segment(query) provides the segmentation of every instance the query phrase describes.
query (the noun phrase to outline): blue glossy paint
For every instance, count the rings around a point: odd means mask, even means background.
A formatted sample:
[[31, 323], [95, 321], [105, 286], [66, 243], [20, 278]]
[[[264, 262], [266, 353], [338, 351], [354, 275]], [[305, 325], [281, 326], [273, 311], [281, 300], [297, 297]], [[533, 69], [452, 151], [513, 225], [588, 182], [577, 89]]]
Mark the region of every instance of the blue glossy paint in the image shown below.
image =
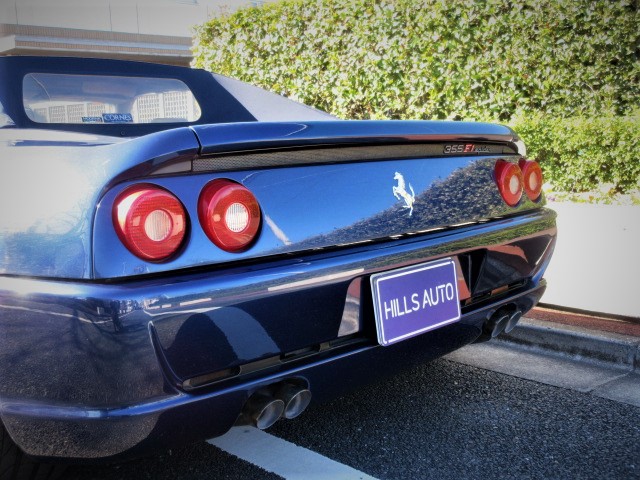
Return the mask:
[[[190, 161], [197, 153], [198, 143], [190, 128], [180, 128], [129, 140], [106, 144], [90, 135], [61, 136], [61, 145], [53, 144], [50, 131], [37, 134], [20, 130], [7, 131], [16, 139], [17, 146], [9, 142], [7, 132], [2, 132], [5, 142], [0, 144], [0, 203], [8, 207], [0, 210], [0, 273], [16, 275], [67, 278], [90, 278], [92, 273], [92, 235], [93, 219], [98, 201], [107, 189], [125, 179], [142, 178], [159, 169]], [[43, 141], [47, 142], [42, 146], [37, 144]]]
[[[192, 162], [202, 151], [193, 129], [182, 127], [113, 143], [89, 147], [96, 139], [90, 136], [73, 138], [78, 144], [70, 147], [67, 140], [59, 147], [52, 145], [45, 132], [40, 141], [46, 141], [46, 156], [32, 133], [28, 144], [17, 147], [7, 140], [0, 148], [0, 162], [4, 162], [0, 202], [22, 206], [19, 210], [3, 210], [0, 214], [0, 251], [9, 253], [0, 256], [0, 272], [16, 274], [65, 278], [99, 278], [156, 272], [240, 258], [212, 250], [209, 242], [202, 243], [197, 228], [193, 230], [193, 242], [176, 262], [153, 264], [142, 262], [122, 251], [112, 229], [109, 210], [117, 192], [134, 179], [150, 178], [177, 194], [188, 207], [192, 219], [196, 218], [195, 198], [206, 181], [216, 177], [203, 175], [167, 179], [164, 172], [189, 173]], [[420, 194], [428, 196], [428, 187], [459, 169], [479, 167], [483, 172], [477, 187], [486, 192], [486, 204], [469, 204], [470, 196], [460, 192], [460, 205], [448, 205], [449, 211], [456, 212], [456, 224], [509, 212], [499, 200], [491, 176], [491, 159], [484, 157], [446, 157], [419, 161], [386, 162], [346, 165], [333, 165], [232, 173], [225, 173], [224, 177], [236, 180], [253, 189], [270, 219], [281, 229], [281, 223], [289, 223], [284, 233], [295, 241], [312, 241], [339, 229], [342, 243], [362, 240], [362, 234], [350, 238], [344, 228], [381, 214], [386, 207], [389, 215], [401, 215], [401, 210], [393, 210], [396, 200], [389, 192], [395, 184], [392, 176], [401, 169]], [[225, 148], [234, 150], [251, 145], [264, 147], [290, 141], [287, 133], [253, 131], [247, 123], [235, 132], [243, 132], [235, 144], [226, 143]], [[404, 122], [355, 122], [350, 142], [367, 142], [371, 139], [363, 133], [367, 124], [375, 135], [393, 137]], [[261, 256], [295, 249], [274, 250], [280, 246], [267, 232], [261, 240], [260, 246], [243, 256]], [[432, 219], [378, 232], [380, 237], [437, 226]], [[348, 132], [351, 122], [323, 122], [322, 132], [328, 135], [339, 127]], [[97, 207], [96, 227], [95, 274], [92, 270], [92, 227]], [[296, 216], [316, 218], [327, 223], [312, 227], [301, 219], [286, 221]], [[332, 138], [306, 137], [305, 141], [323, 144], [332, 143]], [[407, 122], [408, 130], [419, 129], [422, 122]], [[519, 210], [538, 207], [525, 199]], [[24, 137], [21, 130], [11, 130], [17, 139]], [[450, 216], [442, 214], [438, 218], [453, 223]], [[323, 204], [318, 203], [312, 193], [322, 196]], [[65, 182], [51, 182], [50, 178], [63, 178]], [[307, 198], [297, 197], [295, 192], [302, 192]], [[34, 177], [32, 171], [41, 171], [41, 175]], [[36, 183], [27, 190], [21, 186]], [[337, 242], [325, 238], [321, 243]], [[478, 207], [485, 208], [484, 212], [474, 211]], [[490, 136], [487, 131], [478, 138]], [[319, 207], [327, 208], [328, 216]], [[496, 131], [507, 132], [502, 126]]]
[[[118, 193], [131, 184], [127, 182], [108, 192], [101, 200], [96, 217], [94, 242], [96, 278], [110, 278], [168, 271], [188, 267], [209, 265], [333, 246], [389, 237], [461, 223], [477, 221], [514, 212], [503, 203], [491, 176], [495, 158], [458, 158], [407, 160], [286, 168], [157, 178], [152, 181], [178, 196], [190, 213], [191, 221], [188, 239], [184, 248], [174, 259], [161, 263], [144, 262], [127, 251], [117, 237], [112, 226], [112, 205]], [[253, 192], [261, 206], [264, 220], [258, 241], [247, 251], [239, 253], [224, 252], [211, 243], [198, 223], [197, 206], [199, 194], [208, 182], [219, 176], [241, 182]], [[394, 174], [400, 170], [411, 183], [416, 193], [415, 212], [410, 218], [401, 201], [393, 196]], [[521, 211], [534, 208], [533, 202], [522, 202]], [[443, 190], [460, 191], [443, 199]], [[443, 180], [449, 178], [451, 187], [443, 187]], [[471, 185], [468, 191], [464, 191], [465, 185]]]
[[[222, 434], [231, 424], [249, 394], [275, 379], [294, 376], [305, 379], [319, 399], [371, 378], [371, 374], [352, 369], [367, 359], [371, 362], [381, 361], [375, 342], [368, 281], [361, 283], [358, 293], [362, 329], [358, 335], [365, 346], [281, 364], [257, 377], [233, 378], [211, 389], [186, 394], [179, 385], [187, 378], [282, 354], [336, 339], [345, 310], [345, 297], [354, 280], [440, 256], [444, 253], [486, 249], [497, 253], [494, 261], [486, 266], [481, 280], [492, 288], [502, 283], [501, 274], [512, 270], [514, 278], [526, 279], [538, 274], [541, 249], [545, 260], [555, 236], [554, 213], [546, 210], [493, 223], [470, 227], [451, 234], [429, 235], [378, 245], [373, 248], [362, 247], [264, 263], [258, 268], [247, 266], [109, 284], [0, 277], [0, 338], [21, 340], [0, 342], [0, 399], [0, 417], [26, 450], [36, 455], [58, 455], [86, 458], [130, 454], [140, 449], [164, 446], [169, 437], [173, 446], [185, 438], [164, 434], [188, 419], [198, 424], [186, 438]], [[528, 282], [508, 296], [486, 302], [465, 310], [460, 324], [422, 336], [413, 347], [430, 349], [427, 358], [433, 358], [476, 338], [487, 314], [507, 302], [519, 301], [529, 309], [541, 293], [543, 283]], [[96, 441], [101, 434], [108, 440], [99, 444], [86, 440], [87, 431]], [[531, 232], [535, 230], [540, 246], [529, 244]], [[157, 332], [157, 345], [151, 341], [149, 327]], [[335, 376], [327, 386], [325, 374], [331, 370]], [[26, 434], [35, 428], [40, 433], [35, 439]]]

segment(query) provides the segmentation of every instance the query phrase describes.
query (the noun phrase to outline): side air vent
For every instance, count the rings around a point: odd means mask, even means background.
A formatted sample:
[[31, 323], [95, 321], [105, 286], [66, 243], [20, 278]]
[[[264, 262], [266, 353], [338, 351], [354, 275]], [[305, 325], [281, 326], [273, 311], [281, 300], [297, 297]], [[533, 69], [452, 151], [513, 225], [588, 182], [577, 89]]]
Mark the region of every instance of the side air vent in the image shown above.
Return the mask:
[[459, 255], [458, 257], [463, 276], [473, 297], [477, 292], [477, 288], [486, 257], [487, 251], [483, 249]]

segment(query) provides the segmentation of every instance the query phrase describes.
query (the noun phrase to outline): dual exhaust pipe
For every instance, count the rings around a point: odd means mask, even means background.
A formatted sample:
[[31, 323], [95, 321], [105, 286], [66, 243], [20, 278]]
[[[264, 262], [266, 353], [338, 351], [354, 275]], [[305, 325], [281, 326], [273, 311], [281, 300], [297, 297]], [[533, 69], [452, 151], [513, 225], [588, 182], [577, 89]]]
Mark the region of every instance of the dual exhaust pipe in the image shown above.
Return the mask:
[[509, 304], [500, 308], [490, 316], [483, 326], [483, 336], [493, 339], [502, 333], [510, 333], [522, 317], [523, 311], [515, 304]]
[[257, 391], [248, 399], [236, 424], [241, 425], [251, 425], [262, 430], [269, 428], [281, 418], [292, 419], [300, 415], [307, 407], [311, 400], [311, 394], [310, 390], [303, 386], [295, 383], [285, 381], [264, 388]]

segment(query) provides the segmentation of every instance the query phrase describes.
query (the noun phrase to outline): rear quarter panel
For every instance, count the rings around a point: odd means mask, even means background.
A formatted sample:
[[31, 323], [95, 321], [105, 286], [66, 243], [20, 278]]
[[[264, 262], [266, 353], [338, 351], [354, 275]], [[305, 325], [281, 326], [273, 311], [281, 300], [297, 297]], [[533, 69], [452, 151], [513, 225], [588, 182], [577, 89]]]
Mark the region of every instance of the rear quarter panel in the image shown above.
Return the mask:
[[90, 278], [92, 274], [92, 229], [96, 206], [104, 191], [124, 178], [142, 177], [162, 165], [167, 167], [193, 157], [197, 150], [198, 144], [192, 131], [186, 127], [132, 139], [117, 139], [59, 132], [34, 132], [15, 130], [2, 130], [0, 140], [0, 204], [4, 206], [0, 211], [0, 274], [35, 276], [58, 278]]

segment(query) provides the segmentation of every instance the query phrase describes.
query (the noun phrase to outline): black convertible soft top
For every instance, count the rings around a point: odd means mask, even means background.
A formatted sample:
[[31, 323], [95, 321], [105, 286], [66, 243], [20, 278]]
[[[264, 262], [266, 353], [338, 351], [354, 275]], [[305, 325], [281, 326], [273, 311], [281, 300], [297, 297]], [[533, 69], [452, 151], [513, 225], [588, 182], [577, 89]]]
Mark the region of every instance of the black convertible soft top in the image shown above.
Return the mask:
[[[231, 78], [198, 69], [139, 62], [92, 58], [24, 56], [20, 57], [0, 57], [0, 127], [30, 128], [73, 131], [106, 135], [131, 137], [188, 125], [267, 121], [309, 121], [336, 120], [333, 116], [265, 90]], [[171, 113], [177, 111], [176, 102], [192, 102], [191, 115]], [[158, 97], [164, 98], [164, 103], [158, 106]]]

